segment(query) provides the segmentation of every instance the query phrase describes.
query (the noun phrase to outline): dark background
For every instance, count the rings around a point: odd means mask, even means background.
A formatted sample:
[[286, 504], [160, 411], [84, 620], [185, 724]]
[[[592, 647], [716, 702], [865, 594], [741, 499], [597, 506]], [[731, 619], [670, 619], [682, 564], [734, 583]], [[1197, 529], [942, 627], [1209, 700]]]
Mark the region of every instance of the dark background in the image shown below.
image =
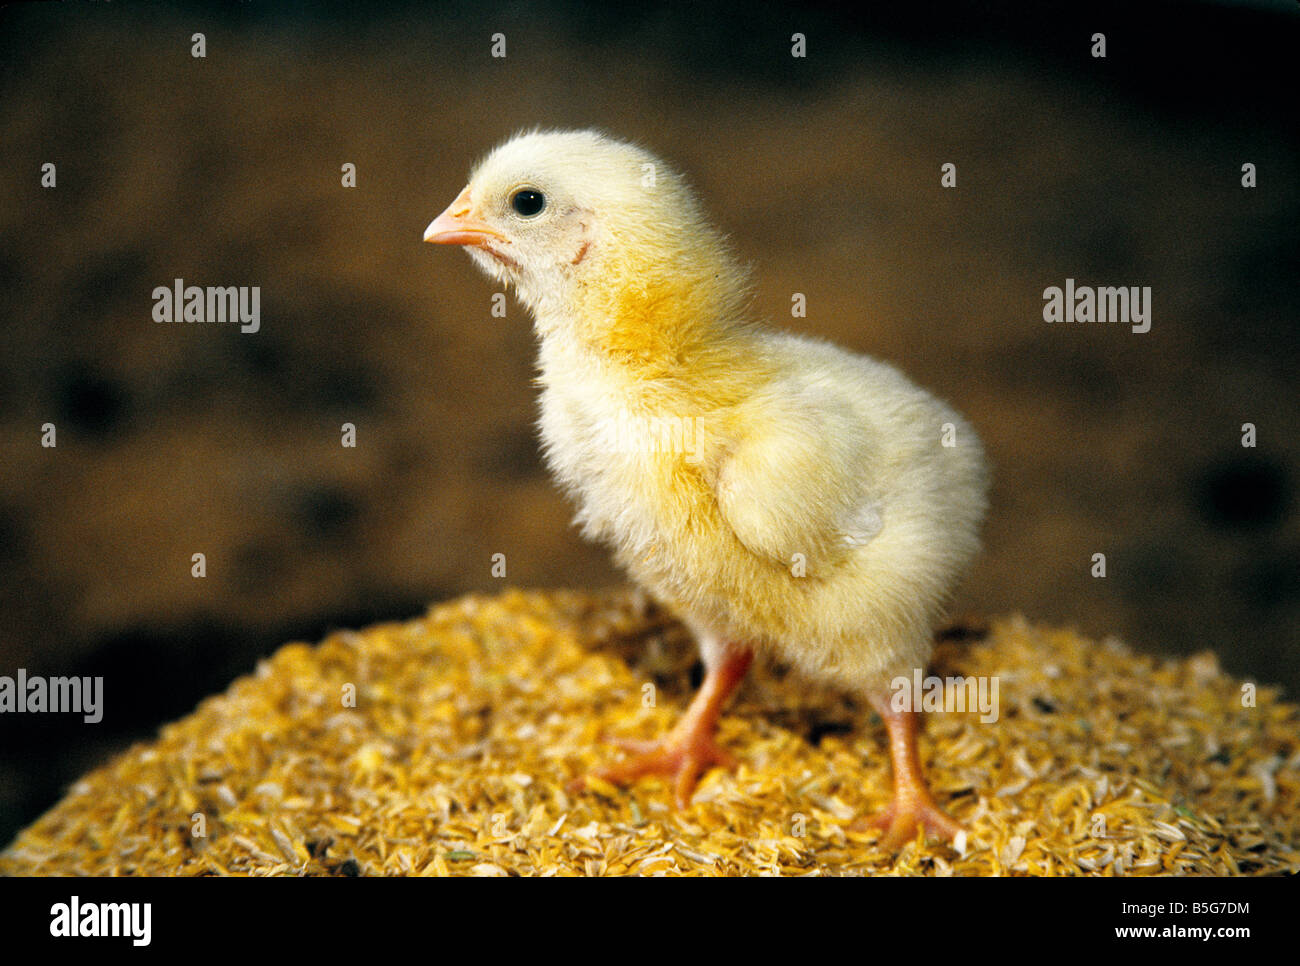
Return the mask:
[[[151, 5], [111, 2], [8, 5], [0, 18], [0, 674], [105, 675], [105, 720], [89, 727], [76, 715], [0, 715], [0, 844], [105, 755], [188, 710], [288, 639], [318, 639], [328, 628], [417, 615], [433, 600], [510, 585], [599, 586], [619, 580], [603, 549], [583, 543], [536, 455], [531, 324], [513, 302], [505, 320], [490, 316], [492, 287], [460, 253], [419, 243], [424, 226], [458, 193], [475, 158], [522, 127], [592, 125], [641, 142], [685, 170], [757, 276], [756, 310], [773, 321], [890, 360], [967, 413], [987, 443], [997, 477], [985, 551], [964, 587], [957, 609], [1067, 623], [1160, 654], [1213, 649], [1230, 672], [1290, 688], [1300, 685], [1296, 426], [1298, 165], [1293, 100], [1300, 22], [1295, 4], [1108, 3], [1078, 10], [1034, 3], [910, 5], [850, 14], [829, 3], [793, 10], [759, 3], [490, 5]], [[152, 322], [152, 289], [179, 276], [189, 284], [261, 286], [262, 331]], [[1153, 287], [1153, 327], [1044, 324], [1042, 291], [1070, 276], [1081, 284]], [[938, 187], [943, 162], [957, 164], [958, 189]], [[40, 188], [40, 166], [57, 163], [58, 188]], [[790, 318], [791, 293], [807, 295], [808, 318]], [[807, 34], [808, 57], [790, 57], [792, 32]], [[342, 163], [357, 164], [358, 188], [340, 187]], [[508, 580], [492, 579], [492, 554], [507, 554]], [[340, 447], [341, 423], [358, 426], [358, 447]], [[1242, 449], [1242, 423], [1257, 424], [1258, 448]], [[1258, 188], [1240, 186], [1242, 163], [1258, 166]], [[207, 578], [190, 577], [192, 553], [207, 554]], [[494, 32], [507, 34], [507, 58], [489, 57]], [[40, 447], [44, 422], [57, 424], [58, 448]], [[1107, 578], [1089, 576], [1094, 552], [1107, 554]], [[207, 58], [190, 57], [192, 33], [206, 34]], [[1106, 59], [1089, 56], [1096, 31], [1107, 35]]]

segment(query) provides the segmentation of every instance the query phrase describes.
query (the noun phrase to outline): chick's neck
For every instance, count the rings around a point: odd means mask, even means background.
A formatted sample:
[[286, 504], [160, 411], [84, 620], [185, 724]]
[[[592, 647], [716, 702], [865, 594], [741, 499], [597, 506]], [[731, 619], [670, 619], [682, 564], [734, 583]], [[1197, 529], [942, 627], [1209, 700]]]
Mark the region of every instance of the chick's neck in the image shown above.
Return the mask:
[[605, 262], [576, 283], [564, 318], [548, 318], [552, 313], [539, 306], [538, 331], [542, 338], [541, 361], [544, 375], [553, 366], [570, 372], [585, 365], [617, 375], [621, 384], [646, 398], [712, 409], [733, 404], [753, 389], [762, 372], [754, 364], [755, 327], [744, 315], [747, 282], [745, 274], [717, 239], [702, 245], [664, 247], [651, 258], [641, 256], [635, 265]]

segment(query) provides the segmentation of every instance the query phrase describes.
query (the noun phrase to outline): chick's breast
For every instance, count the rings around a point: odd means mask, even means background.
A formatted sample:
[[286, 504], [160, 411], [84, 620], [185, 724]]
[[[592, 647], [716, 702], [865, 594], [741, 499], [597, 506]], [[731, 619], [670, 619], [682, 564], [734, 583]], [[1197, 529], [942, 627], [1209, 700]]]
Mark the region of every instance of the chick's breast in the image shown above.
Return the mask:
[[[693, 376], [708, 384], [708, 394], [643, 391], [615, 368], [543, 360], [542, 435], [549, 464], [579, 505], [578, 519], [588, 534], [608, 542], [631, 576], [697, 628], [774, 652], [812, 674], [849, 686], [870, 686], [924, 662], [930, 650], [933, 624], [975, 550], [986, 503], [987, 476], [981, 445], [969, 425], [951, 408], [915, 386], [893, 367], [821, 342], [784, 333], [762, 332], [742, 341], [729, 365]], [[557, 370], [584, 371], [582, 379], [555, 378]]]

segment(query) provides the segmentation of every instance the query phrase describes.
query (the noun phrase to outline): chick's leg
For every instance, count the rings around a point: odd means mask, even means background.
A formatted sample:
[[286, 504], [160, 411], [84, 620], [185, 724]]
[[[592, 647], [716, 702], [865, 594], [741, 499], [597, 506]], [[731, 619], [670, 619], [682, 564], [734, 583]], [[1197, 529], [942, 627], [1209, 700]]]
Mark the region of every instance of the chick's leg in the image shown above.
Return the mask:
[[885, 829], [886, 833], [880, 843], [887, 849], [897, 849], [913, 838], [919, 825], [929, 834], [950, 841], [961, 829], [961, 825], [944, 812], [933, 799], [922, 771], [917, 746], [917, 735], [920, 716], [918, 712], [893, 710], [888, 693], [881, 695], [868, 695], [871, 704], [884, 720], [888, 733], [893, 775], [894, 797], [889, 807], [880, 815], [870, 820], [870, 825]]
[[673, 775], [676, 804], [683, 809], [688, 804], [698, 779], [706, 769], [714, 765], [732, 768], [733, 758], [717, 745], [715, 736], [719, 716], [728, 699], [742, 681], [752, 661], [753, 653], [747, 649], [734, 647], [722, 651], [709, 665], [704, 681], [685, 714], [668, 734], [654, 742], [620, 741], [621, 745], [634, 752], [633, 757], [596, 772], [598, 777], [613, 783], [625, 783], [648, 774]]

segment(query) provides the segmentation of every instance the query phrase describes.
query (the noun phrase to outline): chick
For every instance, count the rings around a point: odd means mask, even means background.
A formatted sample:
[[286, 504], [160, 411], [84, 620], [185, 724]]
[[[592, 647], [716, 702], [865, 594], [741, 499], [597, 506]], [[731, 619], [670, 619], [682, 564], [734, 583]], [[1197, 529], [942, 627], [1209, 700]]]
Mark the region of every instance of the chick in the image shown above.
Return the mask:
[[640, 148], [588, 130], [523, 133], [498, 147], [476, 166], [464, 191], [426, 228], [425, 242], [462, 245], [488, 276], [511, 285], [533, 316], [539, 341], [540, 428], [547, 464], [576, 504], [585, 534], [607, 543], [631, 577], [673, 610], [697, 636], [707, 676], [683, 718], [665, 737], [599, 774], [617, 783], [655, 772], [672, 777], [678, 804], [687, 803], [703, 770], [732, 761], [715, 740], [718, 716], [757, 652], [784, 660], [815, 679], [855, 690], [880, 714], [888, 730], [894, 782], [893, 804], [876, 821], [894, 848], [923, 830], [950, 839], [961, 827], [936, 804], [924, 779], [917, 750], [917, 713], [893, 707], [891, 681], [927, 664], [935, 625], [958, 578], [977, 552], [989, 481], [978, 437], [961, 416], [888, 365], [811, 338], [769, 329], [748, 315], [749, 278], [678, 172]]

